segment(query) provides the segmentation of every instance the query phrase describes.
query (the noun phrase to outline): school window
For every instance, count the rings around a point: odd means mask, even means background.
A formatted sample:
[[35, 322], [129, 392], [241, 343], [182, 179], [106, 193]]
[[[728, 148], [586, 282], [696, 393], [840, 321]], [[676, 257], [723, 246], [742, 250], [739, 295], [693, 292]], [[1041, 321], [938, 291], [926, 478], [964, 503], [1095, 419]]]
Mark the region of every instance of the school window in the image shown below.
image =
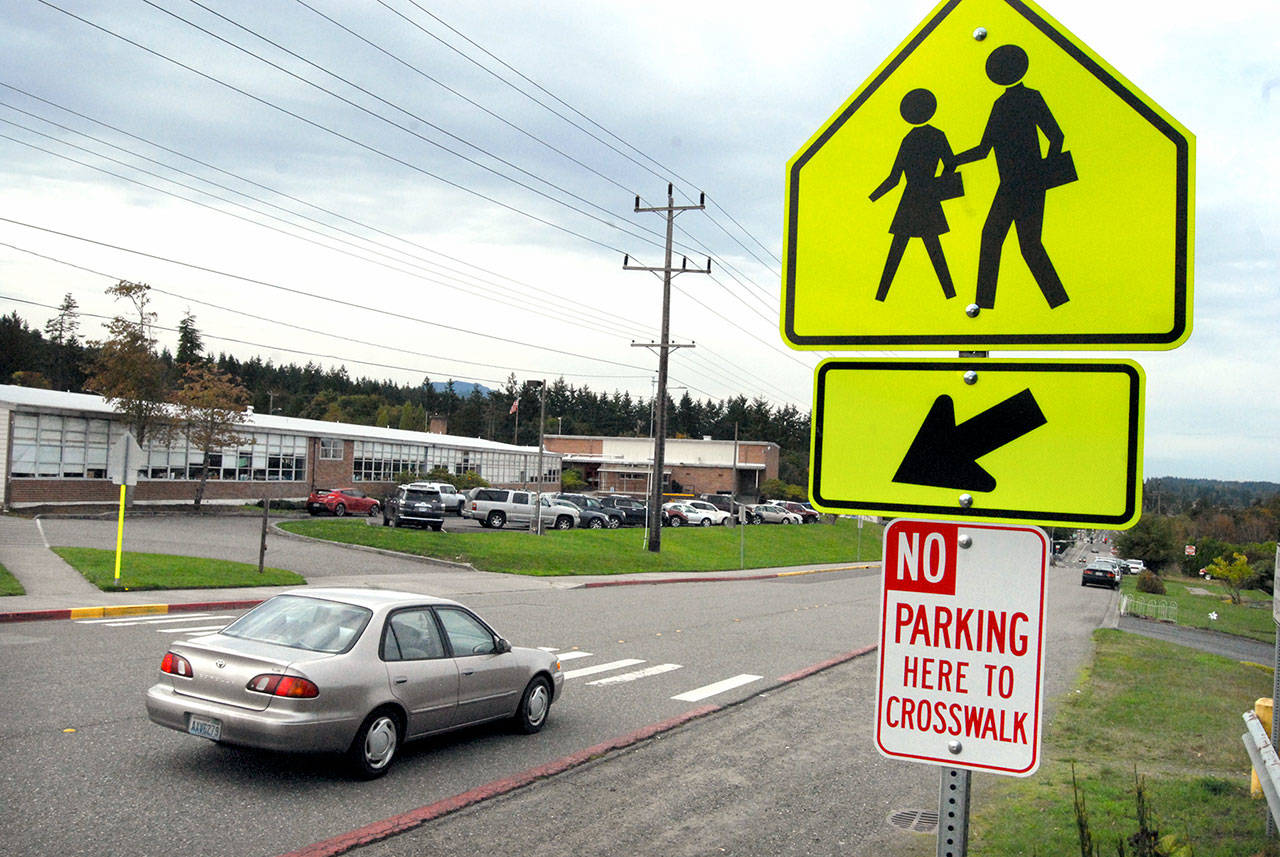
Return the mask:
[[325, 460], [342, 460], [343, 456], [343, 440], [336, 438], [320, 438], [320, 459]]

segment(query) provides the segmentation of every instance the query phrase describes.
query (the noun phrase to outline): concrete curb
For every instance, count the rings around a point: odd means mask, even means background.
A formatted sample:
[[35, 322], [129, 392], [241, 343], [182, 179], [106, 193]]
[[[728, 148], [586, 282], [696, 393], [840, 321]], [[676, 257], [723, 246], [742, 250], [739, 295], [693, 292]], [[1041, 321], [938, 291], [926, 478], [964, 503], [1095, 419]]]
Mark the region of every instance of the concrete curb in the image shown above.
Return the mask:
[[632, 586], [674, 583], [699, 583], [753, 581], [820, 574], [877, 567], [880, 563], [867, 563], [834, 568], [814, 569], [796, 571], [776, 572], [753, 575], [714, 575], [710, 574], [690, 577], [643, 579], [624, 579], [601, 581], [594, 581], [564, 588], [597, 588], [613, 586]]
[[381, 820], [320, 842], [284, 854], [279, 857], [336, 857], [356, 848], [384, 840], [483, 801], [510, 793], [541, 780], [556, 776], [593, 761], [607, 754], [630, 748], [670, 731], [713, 714], [739, 706], [750, 700], [828, 669], [874, 652], [878, 646], [868, 646], [833, 658], [779, 678], [768, 686], [728, 705], [705, 705], [675, 717], [645, 727], [503, 779], [496, 780], [455, 796]]
[[12, 622], [79, 619], [142, 615], [161, 615], [172, 613], [228, 609], [243, 609], [261, 604], [264, 599], [213, 601], [167, 604], [135, 604], [4, 612], [0, 613], [0, 623]]

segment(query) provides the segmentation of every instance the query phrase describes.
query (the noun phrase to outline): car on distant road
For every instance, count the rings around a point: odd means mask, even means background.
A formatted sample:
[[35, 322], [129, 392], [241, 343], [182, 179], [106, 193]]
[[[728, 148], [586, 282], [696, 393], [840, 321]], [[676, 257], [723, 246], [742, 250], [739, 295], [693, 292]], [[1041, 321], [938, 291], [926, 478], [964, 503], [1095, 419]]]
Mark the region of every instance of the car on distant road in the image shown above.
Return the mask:
[[314, 516], [320, 514], [331, 514], [340, 518], [349, 514], [365, 515], [372, 517], [378, 516], [381, 510], [381, 505], [377, 499], [367, 496], [364, 492], [354, 488], [317, 488], [310, 493], [306, 506], [308, 513]]
[[1126, 573], [1131, 574], [1138, 574], [1145, 570], [1145, 564], [1143, 560], [1137, 559], [1128, 559], [1124, 561], [1127, 567]]
[[1121, 572], [1110, 562], [1095, 560], [1086, 565], [1082, 573], [1082, 586], [1095, 585], [1106, 586], [1113, 589], [1120, 589]]
[[623, 495], [607, 495], [597, 499], [605, 508], [617, 510], [623, 514], [623, 525], [630, 525], [645, 526], [647, 519], [647, 508], [644, 503], [633, 498]]
[[[214, 742], [269, 750], [342, 753], [355, 777], [370, 779], [386, 773], [403, 742], [490, 721], [507, 720], [525, 734], [540, 731], [563, 688], [564, 677], [557, 656], [535, 648], [516, 648], [476, 614], [456, 601], [390, 590], [324, 588], [286, 592], [267, 600], [218, 632], [172, 642], [160, 663], [158, 679], [145, 694], [147, 716], [161, 726]], [[192, 766], [201, 764], [199, 754], [191, 756]]]
[[425, 487], [428, 483], [412, 483], [398, 487], [395, 493], [384, 498], [382, 509], [383, 525], [398, 527], [410, 525], [430, 528], [439, 533], [443, 529], [445, 509], [441, 493], [433, 488]]
[[774, 504], [758, 504], [750, 508], [749, 515], [752, 522], [756, 524], [774, 523], [785, 524], [802, 524], [801, 516], [788, 510], [782, 506]]

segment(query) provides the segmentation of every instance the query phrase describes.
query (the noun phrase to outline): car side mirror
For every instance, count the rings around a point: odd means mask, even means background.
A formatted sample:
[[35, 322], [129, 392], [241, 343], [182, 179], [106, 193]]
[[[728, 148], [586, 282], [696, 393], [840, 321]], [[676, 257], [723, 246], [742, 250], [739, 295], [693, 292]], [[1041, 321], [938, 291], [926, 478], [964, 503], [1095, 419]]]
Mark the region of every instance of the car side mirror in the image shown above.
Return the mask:
[[501, 654], [510, 652], [512, 649], [510, 642], [503, 638], [499, 637], [496, 642], [495, 649], [496, 653]]

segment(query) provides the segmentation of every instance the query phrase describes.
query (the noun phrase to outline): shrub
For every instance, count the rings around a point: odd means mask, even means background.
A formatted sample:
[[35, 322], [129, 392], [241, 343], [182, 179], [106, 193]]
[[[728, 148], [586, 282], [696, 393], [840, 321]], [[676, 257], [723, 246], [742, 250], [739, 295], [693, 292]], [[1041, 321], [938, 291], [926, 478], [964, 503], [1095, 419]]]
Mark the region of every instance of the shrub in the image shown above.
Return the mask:
[[1166, 589], [1164, 584], [1160, 577], [1149, 569], [1145, 569], [1139, 573], [1136, 583], [1136, 588], [1139, 592], [1162, 595], [1166, 594]]

